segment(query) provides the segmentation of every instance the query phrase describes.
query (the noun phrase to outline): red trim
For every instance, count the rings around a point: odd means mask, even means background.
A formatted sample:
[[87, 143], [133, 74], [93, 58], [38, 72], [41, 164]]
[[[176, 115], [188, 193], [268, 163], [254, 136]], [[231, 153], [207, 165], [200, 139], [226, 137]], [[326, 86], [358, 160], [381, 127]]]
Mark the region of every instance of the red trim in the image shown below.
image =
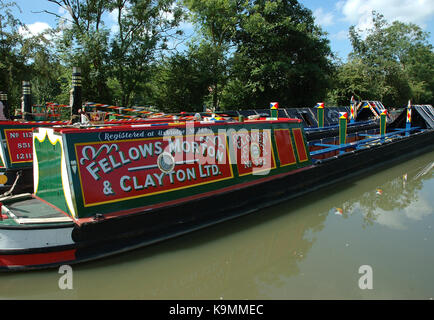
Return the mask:
[[22, 254], [0, 255], [0, 267], [21, 266], [32, 266], [43, 265], [62, 262], [72, 261], [76, 259], [75, 253], [76, 249], [54, 252], [26, 254]]
[[[130, 214], [134, 214], [143, 211], [147, 210], [151, 210], [163, 207], [183, 203], [194, 200], [234, 190], [243, 188], [265, 182], [281, 177], [287, 176], [309, 169], [310, 169], [314, 166], [312, 165], [305, 167], [301, 168], [284, 173], [267, 177], [260, 179], [220, 189], [216, 191], [211, 191], [179, 199], [153, 205], [146, 206], [138, 208], [131, 209], [120, 211], [113, 213], [104, 214], [104, 218], [112, 218]], [[80, 218], [74, 221], [79, 225], [88, 222], [94, 221], [93, 216], [88, 218]]]

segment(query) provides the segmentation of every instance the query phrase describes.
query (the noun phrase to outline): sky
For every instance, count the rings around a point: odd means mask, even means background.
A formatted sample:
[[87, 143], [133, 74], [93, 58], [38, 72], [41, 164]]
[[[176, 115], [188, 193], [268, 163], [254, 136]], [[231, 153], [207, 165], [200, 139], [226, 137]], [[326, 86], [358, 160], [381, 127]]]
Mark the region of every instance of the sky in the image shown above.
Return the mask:
[[[429, 42], [434, 45], [434, 0], [299, 0], [299, 2], [312, 11], [315, 18], [315, 22], [328, 34], [332, 51], [344, 62], [351, 51], [351, 45], [348, 36], [349, 27], [353, 25], [363, 33], [371, 24], [371, 12], [374, 10], [379, 13], [383, 14], [388, 22], [398, 20], [405, 23], [413, 23], [418, 25], [425, 31], [430, 32]], [[65, 12], [59, 11], [57, 6], [45, 0], [13, 0], [18, 4], [23, 12], [15, 14], [22, 22], [26, 24], [32, 33], [38, 33], [45, 29], [56, 25], [56, 17], [45, 13], [36, 13], [45, 10], [50, 11], [63, 16]], [[191, 25], [184, 23], [184, 27], [191, 33]], [[107, 21], [108, 26], [111, 19], [109, 15]]]

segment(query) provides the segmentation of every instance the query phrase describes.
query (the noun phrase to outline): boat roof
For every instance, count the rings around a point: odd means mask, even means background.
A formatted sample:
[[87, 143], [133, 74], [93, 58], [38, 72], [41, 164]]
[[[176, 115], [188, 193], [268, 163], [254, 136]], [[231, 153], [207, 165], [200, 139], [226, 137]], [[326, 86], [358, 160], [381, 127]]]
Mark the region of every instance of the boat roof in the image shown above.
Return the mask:
[[68, 133], [85, 133], [90, 131], [88, 130], [97, 131], [125, 131], [143, 129], [169, 129], [173, 128], [184, 127], [188, 124], [192, 124], [197, 127], [222, 126], [228, 124], [258, 124], [281, 123], [301, 123], [302, 121], [298, 119], [287, 119], [267, 120], [245, 120], [244, 122], [219, 120], [213, 121], [185, 121], [173, 122], [173, 121], [161, 123], [149, 123], [131, 124], [123, 125], [107, 124], [82, 127], [62, 126], [57, 126], [53, 127], [55, 132]]

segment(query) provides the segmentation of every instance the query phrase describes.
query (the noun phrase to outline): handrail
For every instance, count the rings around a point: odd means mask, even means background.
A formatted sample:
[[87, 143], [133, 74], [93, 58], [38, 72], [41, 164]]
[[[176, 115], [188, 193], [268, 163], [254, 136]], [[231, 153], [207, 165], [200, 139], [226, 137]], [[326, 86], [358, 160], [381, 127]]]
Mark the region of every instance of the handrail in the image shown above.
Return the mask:
[[310, 152], [311, 156], [319, 155], [334, 151], [336, 151], [348, 148], [353, 147], [359, 148], [364, 147], [365, 144], [374, 142], [383, 138], [397, 136], [402, 133], [409, 131], [413, 131], [419, 129], [419, 127], [413, 127], [409, 129], [399, 129], [394, 132], [391, 132], [383, 136], [379, 135], [365, 134], [357, 134], [363, 136], [374, 136], [371, 138], [340, 145], [334, 145], [330, 144], [316, 143], [312, 144], [312, 146], [322, 146], [326, 147], [325, 149], [317, 150]]

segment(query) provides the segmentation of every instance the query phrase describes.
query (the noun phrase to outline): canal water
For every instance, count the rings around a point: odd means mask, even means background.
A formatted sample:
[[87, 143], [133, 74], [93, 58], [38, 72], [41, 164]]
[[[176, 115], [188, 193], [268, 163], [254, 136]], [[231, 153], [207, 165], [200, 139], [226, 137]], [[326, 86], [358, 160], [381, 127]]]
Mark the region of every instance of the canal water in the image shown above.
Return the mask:
[[238, 299], [434, 299], [434, 151], [400, 164], [381, 169], [363, 178], [346, 182], [247, 216], [158, 244], [86, 264], [72, 266], [72, 289], [59, 289], [65, 279], [58, 269], [20, 273], [0, 273], [0, 299]]

